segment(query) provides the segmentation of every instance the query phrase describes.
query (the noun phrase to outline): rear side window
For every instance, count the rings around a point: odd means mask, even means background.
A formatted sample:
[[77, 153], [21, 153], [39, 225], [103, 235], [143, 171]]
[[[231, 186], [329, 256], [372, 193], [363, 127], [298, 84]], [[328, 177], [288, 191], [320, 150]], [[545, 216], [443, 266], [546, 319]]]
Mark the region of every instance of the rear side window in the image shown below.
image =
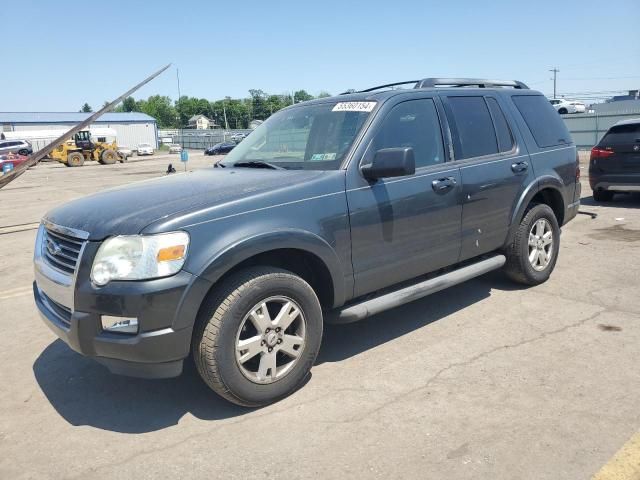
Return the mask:
[[495, 127], [499, 150], [501, 152], [507, 152], [512, 150], [514, 144], [513, 137], [506, 119], [503, 112], [495, 98], [487, 97], [486, 100], [492, 115]]
[[511, 97], [517, 108], [523, 117], [537, 145], [542, 148], [572, 143], [571, 142], [570, 135], [562, 119], [544, 96], [538, 95], [515, 95]]
[[498, 153], [497, 139], [490, 113], [483, 97], [467, 96], [463, 97], [448, 97], [448, 102], [455, 121], [457, 133], [454, 137], [456, 152], [456, 159], [462, 159], [476, 157]]
[[640, 142], [640, 124], [630, 124], [626, 125], [620, 125], [612, 127], [601, 140], [599, 145], [603, 146], [607, 146], [629, 144]]

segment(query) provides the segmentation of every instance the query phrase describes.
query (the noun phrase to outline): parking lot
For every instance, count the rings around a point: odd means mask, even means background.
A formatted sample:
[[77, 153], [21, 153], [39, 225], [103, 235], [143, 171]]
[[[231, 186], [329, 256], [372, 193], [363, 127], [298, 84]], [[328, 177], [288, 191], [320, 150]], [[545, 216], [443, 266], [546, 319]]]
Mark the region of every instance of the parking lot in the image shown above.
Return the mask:
[[[321, 351], [308, 384], [280, 403], [254, 410], [232, 406], [210, 392], [190, 365], [180, 378], [152, 381], [113, 376], [102, 366], [71, 351], [41, 322], [31, 296], [33, 246], [37, 224], [45, 212], [59, 204], [108, 187], [164, 175], [169, 163], [182, 170], [177, 154], [131, 159], [129, 163], [104, 166], [93, 163], [72, 169], [56, 163], [39, 164], [0, 192], [0, 478], [301, 478], [566, 479], [590, 478], [610, 461], [610, 471], [626, 468], [613, 457], [640, 429], [640, 302], [640, 196], [620, 196], [606, 205], [594, 204], [583, 167], [583, 214], [563, 228], [560, 258], [549, 282], [534, 288], [519, 288], [495, 272], [356, 324], [326, 327]], [[188, 169], [209, 167], [215, 159], [191, 152]], [[624, 454], [640, 462], [640, 449], [626, 449]]]

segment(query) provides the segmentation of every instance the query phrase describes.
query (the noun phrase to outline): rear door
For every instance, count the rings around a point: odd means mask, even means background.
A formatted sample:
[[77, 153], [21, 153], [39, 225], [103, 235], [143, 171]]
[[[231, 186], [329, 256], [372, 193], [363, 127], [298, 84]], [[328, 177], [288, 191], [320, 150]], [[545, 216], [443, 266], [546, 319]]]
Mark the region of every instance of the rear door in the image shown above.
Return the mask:
[[640, 123], [634, 124], [618, 125], [611, 128], [599, 143], [597, 147], [614, 153], [610, 156], [605, 158], [598, 159], [598, 167], [603, 173], [626, 174], [640, 174]]
[[534, 173], [526, 150], [520, 146], [516, 132], [509, 125], [504, 109], [500, 104], [501, 97], [490, 93], [485, 95], [449, 94], [444, 97], [446, 114], [452, 134], [455, 162], [459, 166], [462, 179], [462, 194], [463, 200], [460, 262], [500, 248], [506, 240], [513, 210], [522, 192], [534, 180]]

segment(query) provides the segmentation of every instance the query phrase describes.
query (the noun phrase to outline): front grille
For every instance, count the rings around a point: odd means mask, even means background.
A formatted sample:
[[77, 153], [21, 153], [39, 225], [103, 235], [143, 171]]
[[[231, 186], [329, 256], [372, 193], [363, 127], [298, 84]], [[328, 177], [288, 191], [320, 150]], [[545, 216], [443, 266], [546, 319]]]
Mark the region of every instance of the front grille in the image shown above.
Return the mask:
[[42, 243], [42, 253], [46, 262], [53, 267], [63, 272], [70, 274], [74, 274], [76, 269], [79, 257], [84, 241], [80, 239], [54, 231], [46, 227], [43, 232]]
[[70, 327], [71, 323], [71, 319], [72, 313], [70, 309], [64, 306], [59, 304], [46, 295], [44, 292], [40, 291], [40, 295], [41, 295], [44, 301], [45, 306], [50, 310], [61, 323], [67, 327]]

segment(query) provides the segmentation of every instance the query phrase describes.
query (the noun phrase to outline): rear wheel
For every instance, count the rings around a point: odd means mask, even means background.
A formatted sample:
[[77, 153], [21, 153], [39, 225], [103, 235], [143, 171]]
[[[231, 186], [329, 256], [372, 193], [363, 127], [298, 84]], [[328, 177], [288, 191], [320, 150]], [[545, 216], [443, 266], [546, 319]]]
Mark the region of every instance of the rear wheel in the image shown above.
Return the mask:
[[610, 191], [604, 190], [594, 190], [593, 192], [593, 196], [594, 200], [600, 202], [604, 202], [611, 201], [613, 198], [614, 193]]
[[22, 149], [18, 151], [18, 154], [23, 156], [27, 156], [29, 155], [29, 151], [26, 149]]
[[560, 108], [558, 111], [559, 114], [567, 114], [568, 112], [569, 111], [565, 108]]
[[203, 380], [217, 393], [226, 399], [239, 405], [255, 407], [271, 403], [288, 395], [297, 389], [308, 376], [320, 346], [323, 322], [320, 304], [312, 288], [301, 278], [288, 271], [267, 267], [255, 267], [238, 272], [227, 279], [217, 291], [212, 292], [200, 311], [193, 339], [192, 351], [196, 366]]
[[66, 165], [70, 167], [79, 167], [83, 165], [85, 160], [83, 155], [79, 152], [71, 152], [67, 157], [67, 161]]
[[102, 152], [100, 159], [101, 159], [101, 163], [109, 165], [110, 164], [114, 164], [118, 160], [118, 156], [116, 152], [115, 151], [110, 149], [107, 149]]
[[507, 248], [506, 255], [507, 259], [504, 269], [506, 274], [514, 281], [527, 285], [537, 285], [547, 281], [554, 268], [559, 254], [560, 230], [554, 211], [546, 204], [538, 204], [529, 209], [522, 220], [514, 237], [512, 244]]

